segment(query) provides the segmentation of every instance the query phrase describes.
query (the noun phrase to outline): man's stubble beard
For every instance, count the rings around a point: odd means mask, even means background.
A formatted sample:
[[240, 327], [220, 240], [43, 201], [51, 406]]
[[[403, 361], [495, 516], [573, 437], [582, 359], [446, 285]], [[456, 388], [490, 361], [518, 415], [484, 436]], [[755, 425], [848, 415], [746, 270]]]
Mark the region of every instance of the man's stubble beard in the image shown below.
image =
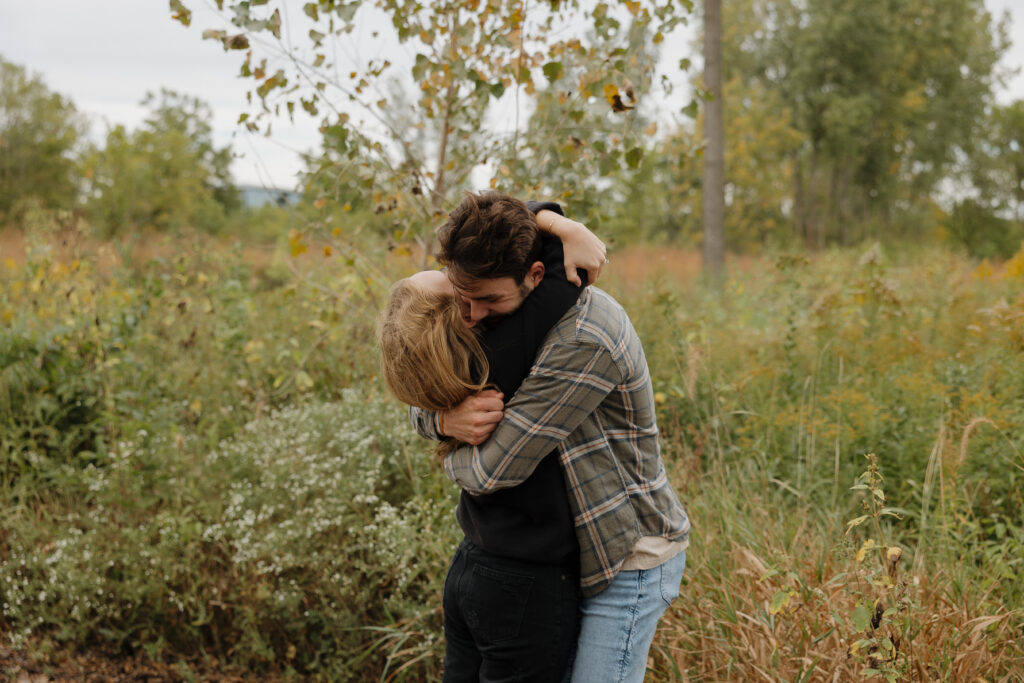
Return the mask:
[[[521, 298], [515, 309], [509, 313], [492, 315], [480, 320], [474, 325], [470, 326], [481, 331], [488, 329], [491, 325], [495, 324], [503, 318], [519, 310], [525, 301], [526, 297], [532, 293], [533, 287], [529, 284], [528, 279], [524, 279], [517, 288]], [[469, 324], [469, 320], [463, 315], [463, 319]]]

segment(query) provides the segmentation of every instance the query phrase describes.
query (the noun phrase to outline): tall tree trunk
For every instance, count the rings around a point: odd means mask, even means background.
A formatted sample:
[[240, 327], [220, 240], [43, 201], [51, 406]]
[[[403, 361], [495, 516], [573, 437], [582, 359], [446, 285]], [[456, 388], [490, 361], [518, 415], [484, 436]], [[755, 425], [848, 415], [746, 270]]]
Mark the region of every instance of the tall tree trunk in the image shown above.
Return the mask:
[[706, 143], [704, 162], [702, 197], [703, 231], [703, 265], [706, 272], [716, 279], [724, 270], [725, 243], [724, 224], [724, 140], [721, 47], [721, 0], [705, 0], [704, 23], [704, 86], [711, 98], [705, 103], [705, 115], [704, 119]]
[[825, 219], [823, 218], [822, 195], [819, 185], [819, 155], [817, 146], [812, 147], [808, 185], [809, 185], [809, 217], [814, 235], [812, 247], [818, 251], [823, 250], [825, 245]]
[[801, 150], [797, 150], [793, 157], [794, 210], [794, 222], [797, 234], [805, 246], [810, 246], [810, 238], [807, 199], [807, 190], [804, 164]]

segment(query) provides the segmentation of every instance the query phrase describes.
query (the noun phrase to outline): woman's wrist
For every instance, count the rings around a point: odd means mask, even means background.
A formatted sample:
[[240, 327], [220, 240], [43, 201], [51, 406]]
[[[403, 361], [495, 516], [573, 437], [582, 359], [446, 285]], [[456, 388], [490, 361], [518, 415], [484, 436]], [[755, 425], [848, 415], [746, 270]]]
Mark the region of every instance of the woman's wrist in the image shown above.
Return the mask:
[[563, 221], [564, 217], [553, 211], [545, 209], [538, 212], [537, 217], [538, 225], [542, 230], [551, 234], [557, 237], [561, 237], [563, 232]]

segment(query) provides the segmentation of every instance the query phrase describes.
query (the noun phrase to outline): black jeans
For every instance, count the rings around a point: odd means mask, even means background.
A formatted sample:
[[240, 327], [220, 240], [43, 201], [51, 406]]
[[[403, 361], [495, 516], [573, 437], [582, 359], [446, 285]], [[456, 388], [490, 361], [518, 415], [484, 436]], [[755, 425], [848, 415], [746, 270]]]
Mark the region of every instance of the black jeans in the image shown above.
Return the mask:
[[576, 568], [523, 562], [496, 556], [481, 550], [468, 540], [464, 540], [456, 551], [445, 580], [443, 601], [446, 644], [443, 680], [448, 683], [560, 682], [567, 676], [579, 629], [578, 594], [578, 576]]

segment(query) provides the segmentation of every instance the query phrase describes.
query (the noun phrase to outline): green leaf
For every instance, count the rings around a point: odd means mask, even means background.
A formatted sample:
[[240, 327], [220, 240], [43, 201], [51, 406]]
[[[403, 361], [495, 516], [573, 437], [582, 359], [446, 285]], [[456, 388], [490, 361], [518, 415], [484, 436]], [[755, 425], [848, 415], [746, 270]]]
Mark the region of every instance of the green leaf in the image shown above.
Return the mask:
[[775, 615], [777, 614], [788, 605], [792, 598], [793, 593], [789, 589], [785, 588], [775, 593], [771, 601], [769, 609], [770, 614]]
[[695, 119], [698, 114], [698, 104], [696, 100], [692, 100], [689, 104], [682, 109], [682, 113], [685, 115]]
[[336, 147], [340, 151], [345, 151], [347, 148], [347, 139], [350, 131], [343, 125], [333, 125], [326, 128], [324, 133], [325, 138], [330, 141], [332, 147]]
[[564, 71], [563, 63], [559, 62], [548, 62], [543, 67], [543, 72], [546, 78], [551, 82], [557, 81], [562, 75]]
[[412, 69], [412, 75], [415, 81], [419, 81], [424, 78], [426, 70], [432, 64], [426, 55], [421, 54], [417, 54]]
[[492, 95], [496, 98], [500, 98], [504, 94], [505, 90], [505, 85], [500, 82], [496, 82], [490, 86], [490, 91]]
[[303, 9], [304, 13], [308, 16], [314, 21], [318, 21], [319, 17], [318, 8], [317, 4], [313, 2], [309, 2], [303, 5]]
[[280, 39], [281, 37], [281, 26], [282, 24], [279, 10], [276, 9], [266, 23], [267, 27], [271, 32], [275, 38]]
[[853, 611], [852, 617], [856, 631], [866, 631], [870, 625], [871, 614], [864, 604], [858, 604]]
[[633, 169], [637, 169], [643, 157], [643, 149], [639, 147], [634, 147], [626, 152], [625, 159], [629, 168]]
[[307, 372], [300, 370], [296, 373], [295, 380], [296, 386], [302, 393], [314, 387], [314, 382]]
[[335, 7], [335, 12], [342, 21], [347, 23], [351, 22], [360, 4], [360, 0], [354, 0], [354, 1], [346, 4], [342, 3]]

